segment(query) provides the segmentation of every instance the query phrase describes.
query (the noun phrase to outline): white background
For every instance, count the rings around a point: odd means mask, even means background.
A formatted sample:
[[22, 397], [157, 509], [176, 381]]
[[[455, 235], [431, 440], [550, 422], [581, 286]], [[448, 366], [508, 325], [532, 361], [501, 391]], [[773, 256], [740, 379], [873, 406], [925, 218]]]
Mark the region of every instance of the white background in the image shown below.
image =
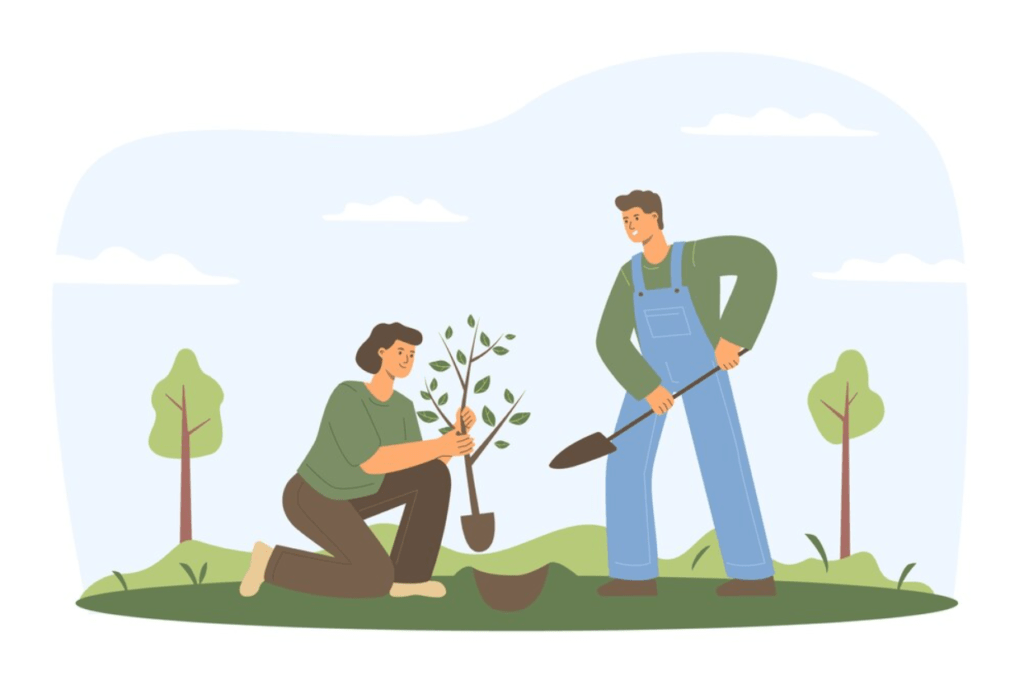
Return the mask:
[[[390, 3], [376, 7], [289, 3], [270, 10], [261, 3], [218, 4], [178, 2], [159, 9], [127, 3], [5, 5], [0, 16], [0, 267], [2, 303], [0, 397], [2, 476], [2, 615], [6, 668], [60, 669], [88, 676], [206, 677], [227, 673], [257, 676], [304, 672], [345, 675], [372, 669], [388, 678], [401, 668], [420, 677], [541, 674], [635, 676], [655, 667], [670, 675], [706, 672], [722, 678], [754, 673], [795, 677], [873, 673], [882, 677], [934, 669], [952, 672], [1013, 664], [1020, 593], [1019, 420], [1021, 371], [1015, 344], [1021, 285], [1014, 278], [1022, 242], [1021, 85], [1014, 64], [1024, 61], [1019, 22], [1006, 4], [862, 3], [618, 3], [610, 8], [594, 3]], [[823, 66], [861, 81], [897, 102], [929, 132], [949, 169], [960, 216], [969, 281], [970, 404], [963, 530], [954, 611], [894, 621], [742, 630], [583, 634], [467, 634], [294, 630], [190, 625], [93, 615], [73, 606], [80, 589], [60, 462], [52, 388], [51, 265], [64, 208], [77, 181], [94, 160], [117, 146], [150, 135], [183, 130], [233, 129], [362, 134], [426, 134], [464, 129], [502, 118], [563, 81], [624, 61], [685, 52], [745, 52], [787, 57]], [[895, 338], [913, 362], [916, 338]]]

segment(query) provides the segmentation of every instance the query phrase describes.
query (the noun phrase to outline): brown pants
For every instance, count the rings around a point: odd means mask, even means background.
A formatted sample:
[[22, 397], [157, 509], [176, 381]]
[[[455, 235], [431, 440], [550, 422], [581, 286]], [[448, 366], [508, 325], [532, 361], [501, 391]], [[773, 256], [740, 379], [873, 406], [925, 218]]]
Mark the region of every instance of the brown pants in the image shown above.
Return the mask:
[[[330, 500], [314, 490], [297, 473], [286, 485], [283, 496], [284, 513], [296, 528], [328, 552], [330, 556], [279, 546], [274, 548], [265, 573], [265, 581], [288, 589], [314, 594], [341, 597], [375, 597], [387, 594], [393, 583], [419, 583], [429, 580], [437, 559], [446, 522], [451, 484], [448, 466], [436, 460], [414, 467], [387, 474], [378, 492], [370, 496], [349, 500]], [[363, 519], [403, 505], [405, 509], [389, 556]]]

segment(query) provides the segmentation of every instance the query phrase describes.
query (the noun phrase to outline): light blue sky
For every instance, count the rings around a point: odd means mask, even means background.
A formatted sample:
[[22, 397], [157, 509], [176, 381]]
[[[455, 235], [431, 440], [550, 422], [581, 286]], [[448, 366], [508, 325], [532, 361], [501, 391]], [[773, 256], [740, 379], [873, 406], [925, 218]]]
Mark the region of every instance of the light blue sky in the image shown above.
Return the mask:
[[[963, 284], [833, 282], [812, 277], [855, 258], [877, 261], [908, 252], [927, 262], [963, 258], [955, 204], [941, 159], [923, 130], [898, 107], [871, 89], [823, 69], [774, 58], [728, 55], [663, 57], [607, 69], [560, 86], [492, 125], [458, 133], [418, 137], [355, 137], [243, 132], [181, 133], [147, 139], [113, 150], [86, 173], [69, 204], [57, 253], [90, 258], [115, 245], [147, 258], [176, 253], [206, 273], [239, 279], [235, 286], [55, 286], [55, 374], [62, 452], [83, 581], [149, 566], [177, 541], [178, 464], [149, 452], [150, 392], [185, 346], [225, 390], [223, 447], [192, 465], [195, 538], [245, 550], [256, 540], [310, 547], [281, 512], [280, 493], [314, 439], [326, 398], [338, 381], [361, 378], [353, 353], [375, 322], [398, 320], [426, 334], [414, 375], [397, 389], [416, 399], [430, 360], [444, 355], [435, 333], [450, 324], [467, 340], [466, 315], [474, 313], [490, 333], [515, 332], [510, 354], [473, 369], [494, 375], [490, 407], [499, 407], [497, 389], [525, 390], [530, 423], [509, 431], [510, 449], [488, 451], [476, 470], [482, 510], [497, 513], [496, 550], [567, 525], [604, 522], [603, 464], [552, 472], [546, 464], [564, 445], [592, 431], [611, 431], [622, 395], [593, 348], [597, 322], [616, 271], [636, 250], [622, 235], [614, 197], [639, 187], [660, 192], [670, 241], [734, 233], [759, 239], [773, 251], [780, 270], [775, 302], [755, 351], [733, 375], [734, 390], [774, 558], [791, 563], [814, 555], [804, 533], [816, 533], [834, 558], [838, 550], [839, 450], [820, 437], [806, 409], [807, 391], [846, 348], [864, 353], [874, 389], [885, 400], [886, 419], [852, 446], [852, 548], [872, 552], [891, 579], [909, 562], [919, 563], [912, 576], [951, 594], [955, 577], [966, 419], [966, 304]], [[656, 519], [662, 557], [675, 556], [712, 527], [681, 408], [667, 424], [655, 470]], [[770, 106], [799, 117], [822, 111], [850, 128], [877, 131], [870, 137], [738, 137], [683, 134], [682, 126], [703, 126], [717, 113], [750, 116]], [[374, 203], [391, 196], [436, 200], [467, 222], [417, 224], [325, 222], [349, 202]], [[469, 509], [460, 464], [456, 467], [446, 546], [466, 551], [457, 519]]]

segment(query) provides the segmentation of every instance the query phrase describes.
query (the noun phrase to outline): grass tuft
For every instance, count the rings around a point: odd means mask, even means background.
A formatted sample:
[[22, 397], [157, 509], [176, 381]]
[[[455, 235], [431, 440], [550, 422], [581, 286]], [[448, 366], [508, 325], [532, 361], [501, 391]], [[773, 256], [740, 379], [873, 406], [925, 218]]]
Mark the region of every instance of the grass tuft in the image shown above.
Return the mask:
[[125, 579], [123, 575], [116, 570], [112, 572], [117, 579], [120, 583], [124, 591], [128, 591], [128, 587]]
[[898, 581], [896, 590], [901, 590], [903, 584], [906, 578], [917, 563], [909, 563], [904, 569]]
[[693, 571], [700, 560], [703, 556], [709, 549], [711, 545], [706, 545], [697, 553], [693, 560], [691, 567], [691, 571]]
[[805, 534], [810, 541], [814, 546], [819, 554], [824, 564], [825, 571], [829, 572], [829, 562], [824, 548], [821, 542], [815, 535], [809, 533]]
[[179, 563], [182, 568], [186, 573], [190, 579], [193, 584], [198, 586], [199, 582], [194, 572], [191, 567], [187, 564], [182, 562], [183, 563]]

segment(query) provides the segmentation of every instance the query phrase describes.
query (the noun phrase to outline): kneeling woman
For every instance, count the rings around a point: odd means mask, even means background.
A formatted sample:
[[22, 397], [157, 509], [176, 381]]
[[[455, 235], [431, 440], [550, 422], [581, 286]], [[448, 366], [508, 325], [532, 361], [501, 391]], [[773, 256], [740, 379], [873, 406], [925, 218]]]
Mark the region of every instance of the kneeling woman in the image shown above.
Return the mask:
[[[292, 590], [338, 597], [362, 597], [420, 595], [440, 598], [446, 593], [443, 584], [430, 580], [439, 552], [449, 504], [450, 478], [447, 463], [451, 457], [472, 453], [474, 441], [454, 430], [436, 439], [422, 441], [413, 402], [393, 388], [395, 379], [407, 377], [413, 369], [416, 348], [422, 341], [421, 333], [398, 323], [377, 325], [355, 355], [358, 366], [373, 375], [369, 382], [349, 381], [340, 383], [329, 398], [315, 442], [296, 473], [284, 487], [283, 508], [291, 524], [331, 555], [256, 543], [249, 568], [240, 586], [242, 596], [254, 596], [264, 581]], [[405, 509], [389, 556], [364, 520], [404, 504]], [[469, 429], [476, 420], [469, 408], [460, 413]]]

